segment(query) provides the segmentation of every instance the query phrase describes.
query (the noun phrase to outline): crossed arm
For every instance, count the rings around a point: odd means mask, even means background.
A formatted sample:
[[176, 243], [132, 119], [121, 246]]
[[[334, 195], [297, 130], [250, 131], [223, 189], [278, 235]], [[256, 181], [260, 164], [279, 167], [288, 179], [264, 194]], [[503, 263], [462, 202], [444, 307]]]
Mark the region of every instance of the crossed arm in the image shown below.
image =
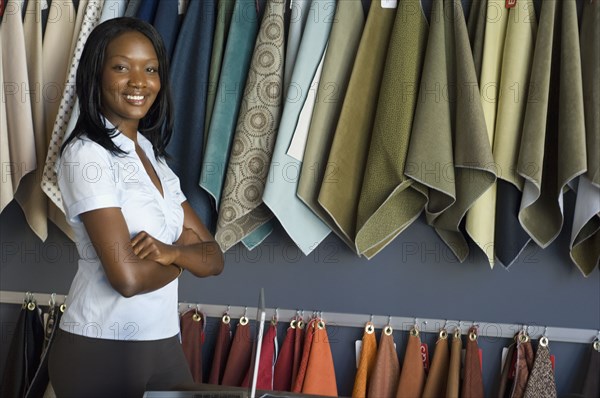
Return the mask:
[[212, 236], [187, 202], [182, 203], [184, 214], [183, 233], [172, 245], [161, 242], [143, 231], [130, 240], [128, 228], [120, 208], [106, 208], [89, 211], [80, 215], [93, 245], [100, 259], [110, 283], [117, 292], [126, 297], [155, 290], [167, 285], [179, 275], [180, 267], [198, 277], [204, 277], [221, 274], [224, 264], [223, 254]]

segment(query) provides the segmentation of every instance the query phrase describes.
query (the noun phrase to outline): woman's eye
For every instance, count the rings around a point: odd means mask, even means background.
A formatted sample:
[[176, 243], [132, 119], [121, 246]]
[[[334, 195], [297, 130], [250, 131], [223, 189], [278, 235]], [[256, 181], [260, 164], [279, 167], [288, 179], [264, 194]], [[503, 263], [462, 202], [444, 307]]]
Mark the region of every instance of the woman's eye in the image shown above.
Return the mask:
[[122, 71], [126, 70], [126, 67], [122, 65], [117, 65], [113, 68], [118, 71]]
[[148, 67], [147, 70], [150, 73], [154, 73], [158, 72], [158, 68], [152, 67]]

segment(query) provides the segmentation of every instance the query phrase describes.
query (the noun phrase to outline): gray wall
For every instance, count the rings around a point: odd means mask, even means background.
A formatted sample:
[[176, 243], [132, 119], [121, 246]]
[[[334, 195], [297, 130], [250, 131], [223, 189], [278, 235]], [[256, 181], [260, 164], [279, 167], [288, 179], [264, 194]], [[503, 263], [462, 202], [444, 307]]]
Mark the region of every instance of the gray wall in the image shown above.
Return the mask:
[[[466, 262], [461, 264], [454, 259], [450, 251], [421, 218], [371, 261], [357, 258], [332, 234], [309, 256], [303, 257], [282, 230], [278, 230], [262, 245], [251, 253], [238, 245], [227, 253], [225, 271], [217, 277], [197, 279], [186, 273], [181, 278], [180, 301], [228, 305], [255, 306], [259, 287], [265, 287], [267, 306], [292, 309], [299, 308], [313, 311], [357, 313], [428, 318], [476, 320], [482, 322], [513, 323], [577, 328], [600, 329], [600, 274], [597, 269], [589, 278], [583, 278], [568, 256], [568, 239], [571, 229], [573, 198], [569, 195], [566, 202], [567, 218], [563, 232], [553, 245], [543, 251], [531, 245], [508, 271], [499, 264], [491, 271], [482, 253], [474, 249]], [[77, 254], [73, 244], [56, 228], [51, 225], [49, 238], [44, 244], [30, 231], [18, 205], [11, 203], [0, 216], [0, 290], [67, 293], [76, 269]], [[560, 397], [578, 391], [590, 344], [551, 343], [551, 352], [556, 355], [556, 378]], [[330, 336], [340, 394], [350, 395], [354, 374], [354, 341], [362, 336], [362, 328], [346, 328], [329, 325], [328, 330]], [[504, 339], [482, 338], [484, 378], [488, 395], [493, 391], [499, 372], [501, 349], [509, 343]], [[4, 369], [7, 348], [13, 333], [19, 308], [15, 305], [0, 304], [0, 373]], [[212, 357], [211, 346], [216, 334], [216, 320], [211, 319], [207, 327], [205, 362]], [[394, 336], [402, 359], [406, 333], [397, 331]], [[424, 334], [424, 338], [433, 350], [436, 335]], [[284, 325], [280, 324], [280, 344], [284, 334]], [[425, 9], [429, 10], [432, 1], [424, 1]]]

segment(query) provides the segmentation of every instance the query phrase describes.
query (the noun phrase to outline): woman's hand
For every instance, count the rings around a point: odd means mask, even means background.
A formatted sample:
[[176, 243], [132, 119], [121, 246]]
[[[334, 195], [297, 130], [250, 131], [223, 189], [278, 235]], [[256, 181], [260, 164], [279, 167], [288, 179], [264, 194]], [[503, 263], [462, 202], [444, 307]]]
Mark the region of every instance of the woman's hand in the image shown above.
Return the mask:
[[177, 256], [177, 248], [171, 245], [166, 244], [156, 239], [145, 231], [140, 231], [131, 241], [132, 251], [141, 259], [146, 259], [154, 261], [162, 265], [167, 266], [175, 263]]

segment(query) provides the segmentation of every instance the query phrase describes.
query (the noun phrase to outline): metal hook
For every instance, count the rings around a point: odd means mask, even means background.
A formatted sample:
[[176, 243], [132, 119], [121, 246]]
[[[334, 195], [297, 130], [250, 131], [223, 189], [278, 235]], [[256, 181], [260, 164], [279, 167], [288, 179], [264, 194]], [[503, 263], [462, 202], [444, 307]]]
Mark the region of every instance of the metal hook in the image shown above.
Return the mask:
[[543, 336], [547, 336], [548, 326], [545, 326], [543, 334]]
[[247, 315], [247, 305], [246, 307], [245, 305], [244, 310], [243, 316], [246, 317]]
[[228, 316], [231, 308], [231, 306], [229, 305], [227, 305], [227, 308], [225, 312]]
[[447, 329], [448, 319], [446, 319], [444, 324], [443, 329], [446, 330]]
[[374, 318], [373, 314], [371, 314], [369, 319], [369, 323], [370, 321], [372, 323]]
[[278, 311], [278, 307], [276, 307], [274, 311], [274, 318], [272, 318], [276, 321], [278, 320], [279, 316]]
[[49, 305], [50, 307], [54, 307], [56, 304], [56, 293], [52, 293], [49, 301]]
[[388, 315], [388, 320], [387, 325], [390, 326], [391, 326], [391, 322], [392, 318], [391, 315]]

